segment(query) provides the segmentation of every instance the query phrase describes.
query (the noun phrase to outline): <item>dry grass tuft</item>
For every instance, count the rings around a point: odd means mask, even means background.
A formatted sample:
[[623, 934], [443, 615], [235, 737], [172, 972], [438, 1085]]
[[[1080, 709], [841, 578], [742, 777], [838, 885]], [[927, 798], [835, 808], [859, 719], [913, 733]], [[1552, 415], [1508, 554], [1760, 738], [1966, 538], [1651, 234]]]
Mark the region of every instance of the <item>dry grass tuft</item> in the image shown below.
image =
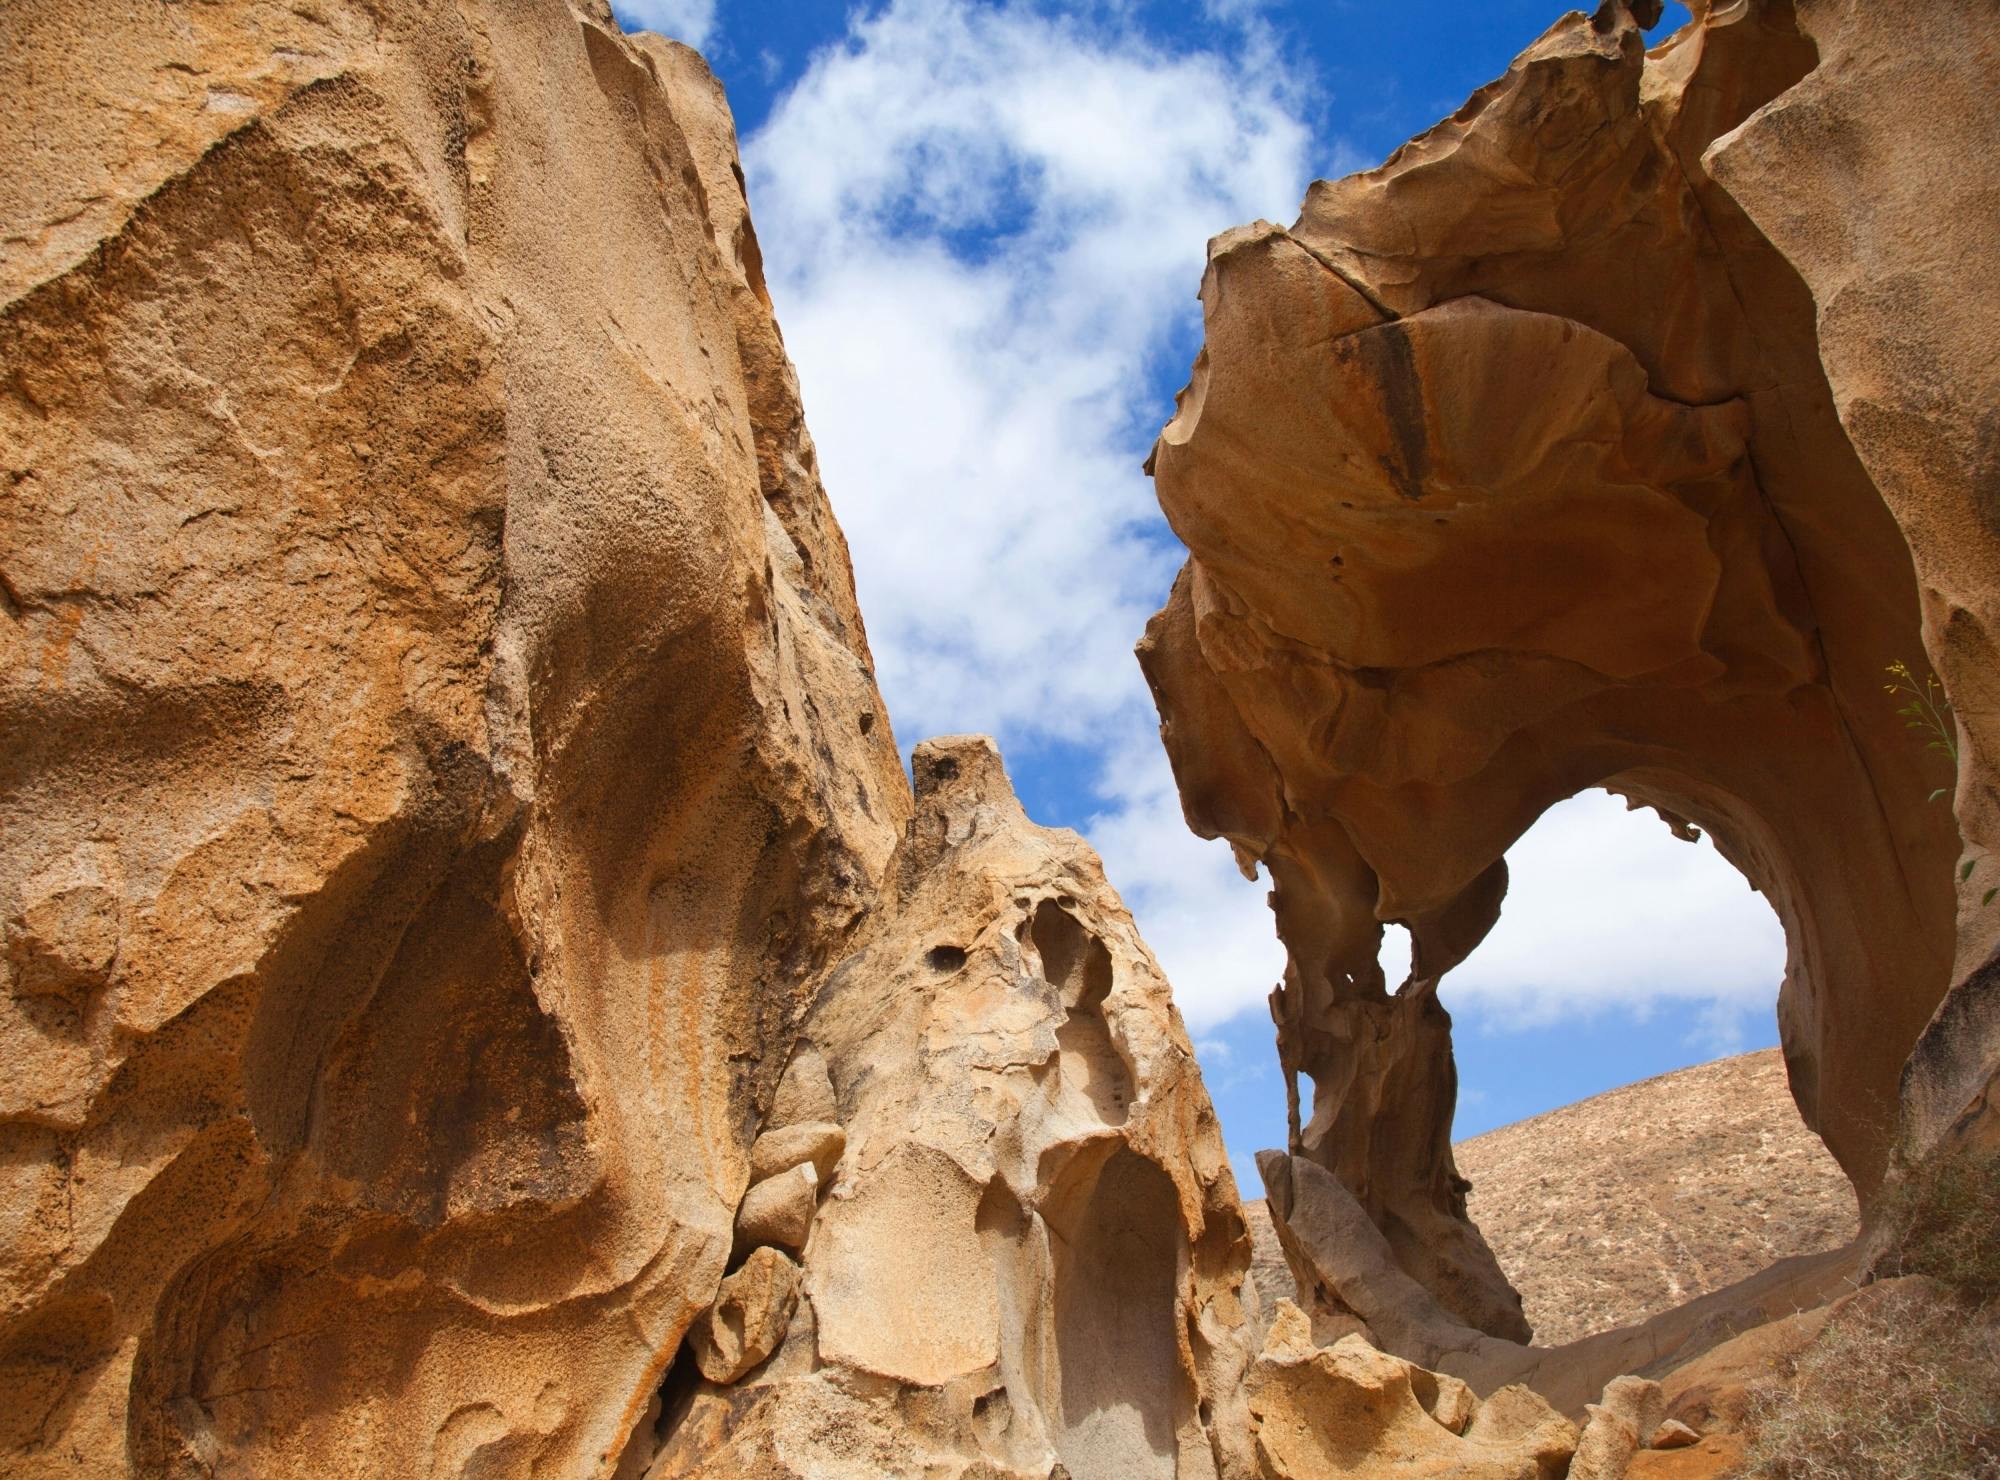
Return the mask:
[[1886, 1193], [1880, 1225], [1884, 1232], [1877, 1273], [1928, 1277], [1868, 1291], [1836, 1313], [1818, 1339], [1793, 1360], [1787, 1385], [1761, 1399], [1751, 1416], [1757, 1434], [1749, 1455], [1748, 1473], [1772, 1480], [2000, 1480], [2000, 1156], [1960, 1154], [1912, 1172]]
[[1875, 1262], [1880, 1274], [1921, 1274], [1936, 1279], [1969, 1300], [1982, 1303], [2000, 1299], [2000, 1152], [1964, 1152], [1938, 1157], [1885, 1186], [1878, 1223], [1883, 1230], [1883, 1251]]

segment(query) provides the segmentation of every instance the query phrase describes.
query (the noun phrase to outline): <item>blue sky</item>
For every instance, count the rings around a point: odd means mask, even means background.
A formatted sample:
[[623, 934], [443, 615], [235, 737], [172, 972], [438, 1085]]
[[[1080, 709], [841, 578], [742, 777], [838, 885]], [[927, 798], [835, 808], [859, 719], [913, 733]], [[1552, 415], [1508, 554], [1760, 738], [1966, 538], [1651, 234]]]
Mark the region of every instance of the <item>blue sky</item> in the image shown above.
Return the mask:
[[[997, 734], [1030, 815], [1089, 835], [1175, 985], [1241, 1177], [1254, 1189], [1253, 1151], [1283, 1141], [1283, 1103], [1263, 1000], [1282, 965], [1260, 886], [1243, 882], [1224, 848], [1186, 833], [1131, 647], [1182, 560], [1139, 467], [1199, 344], [1198, 286], [1206, 237], [1257, 216], [1289, 222], [1309, 179], [1372, 165], [1495, 75], [1561, 11], [1525, 0], [1116, 0], [1058, 6], [1023, 0], [878, 0], [849, 6], [793, 0], [614, 0], [622, 19], [699, 44], [729, 89], [771, 293], [800, 377], [830, 496], [850, 540], [863, 610], [899, 741], [969, 729]], [[1784, 948], [1770, 910], [1710, 848], [1675, 842], [1656, 820], [1595, 792], [1555, 808], [1510, 854], [1516, 880], [1500, 927], [1442, 989], [1458, 1023], [1462, 1137], [1667, 1069], [1776, 1041], [1772, 1009]], [[1401, 977], [1393, 937], [1384, 964]]]

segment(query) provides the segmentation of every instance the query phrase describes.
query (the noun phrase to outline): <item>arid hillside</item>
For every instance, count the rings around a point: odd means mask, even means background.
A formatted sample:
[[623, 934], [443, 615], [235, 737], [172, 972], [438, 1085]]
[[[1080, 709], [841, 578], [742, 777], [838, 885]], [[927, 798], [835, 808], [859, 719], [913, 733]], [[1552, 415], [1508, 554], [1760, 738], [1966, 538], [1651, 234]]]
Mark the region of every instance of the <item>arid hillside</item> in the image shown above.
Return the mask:
[[[1781, 1258], [1835, 1248], [1855, 1235], [1858, 1215], [1853, 1191], [1817, 1137], [1804, 1127], [1791, 1100], [1780, 1053], [1774, 1049], [1741, 1055], [1642, 1081], [1459, 1143], [1453, 1149], [1460, 1169], [1473, 1183], [1469, 1209], [1522, 1298], [1538, 1345], [1555, 1345], [1645, 1318], [1745, 1278]], [[1264, 1301], [1295, 1294], [1263, 1200], [1247, 1205], [1257, 1252], [1253, 1273]]]
[[1781, 1054], [1774, 1048], [1658, 1076], [1459, 1143], [1453, 1148], [1460, 1170], [1473, 1183], [1469, 1209], [1522, 1296], [1539, 1345], [1557, 1344], [1647, 1317], [1749, 1276], [1780, 1258], [1833, 1248], [1854, 1237], [1858, 1216], [1853, 1190], [1817, 1137], [1804, 1127], [1789, 1093]]

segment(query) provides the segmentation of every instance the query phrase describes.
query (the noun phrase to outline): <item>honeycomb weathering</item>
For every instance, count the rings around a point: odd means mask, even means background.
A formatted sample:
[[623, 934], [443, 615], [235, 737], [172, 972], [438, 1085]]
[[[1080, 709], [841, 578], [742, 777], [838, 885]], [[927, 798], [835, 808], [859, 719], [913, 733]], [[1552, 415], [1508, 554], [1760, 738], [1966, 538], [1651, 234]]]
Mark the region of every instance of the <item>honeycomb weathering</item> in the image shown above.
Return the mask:
[[[1260, 222], [1212, 242], [1203, 291], [1207, 342], [1151, 461], [1161, 505], [1191, 557], [1140, 647], [1191, 825], [1268, 867], [1288, 966], [1271, 1002], [1283, 1069], [1311, 1076], [1311, 1110], [1295, 1113], [1293, 1152], [1336, 1174], [1410, 1273], [1458, 1320], [1500, 1338], [1525, 1338], [1518, 1302], [1469, 1220], [1448, 1145], [1455, 1077], [1437, 985], [1485, 936], [1505, 899], [1505, 851], [1552, 802], [1599, 784], [1705, 830], [1774, 905], [1791, 946], [1778, 1016], [1799, 1106], [1867, 1198], [1897, 1135], [1898, 1076], [1952, 977], [1958, 833], [1932, 793], [1952, 778], [1884, 699], [1884, 669], [1924, 650], [1910, 547], [1847, 436], [1821, 355], [1813, 292], [1703, 164], [1711, 145], [1813, 71], [1816, 48], [1784, 4], [1742, 3], [1709, 10], [1651, 54], [1622, 8], [1566, 17], [1468, 105], [1374, 171], [1314, 187], [1289, 231]], [[1410, 928], [1412, 978], [1392, 991], [1376, 961], [1384, 921]], [[1727, 161], [1764, 138], [1793, 149], [1781, 103], [1716, 150]]]
[[755, 265], [722, 94], [694, 53], [565, 8], [242, 4], [136, 7], [106, 32], [71, 5], [8, 6], [0, 55], [9, 86], [0, 441], [7, 467], [0, 884], [10, 957], [64, 964], [1, 995], [8, 1192], [0, 1468], [317, 1474], [332, 1453], [371, 1473], [585, 1472], [616, 1448], [723, 1271], [753, 1128], [822, 963], [879, 878], [910, 802], [873, 682], [848, 574]]

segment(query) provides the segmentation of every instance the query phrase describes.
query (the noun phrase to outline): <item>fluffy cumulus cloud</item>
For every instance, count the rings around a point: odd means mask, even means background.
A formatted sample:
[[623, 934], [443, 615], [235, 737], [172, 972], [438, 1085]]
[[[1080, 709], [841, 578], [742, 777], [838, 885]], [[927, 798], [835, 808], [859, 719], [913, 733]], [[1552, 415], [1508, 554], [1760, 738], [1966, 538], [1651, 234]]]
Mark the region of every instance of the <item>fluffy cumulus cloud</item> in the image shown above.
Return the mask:
[[746, 167], [787, 341], [798, 364], [828, 483], [851, 544], [872, 639], [898, 726], [914, 735], [962, 727], [1091, 742], [1143, 697], [1129, 648], [1178, 564], [1138, 466], [1160, 415], [1158, 368], [1171, 351], [1185, 370], [1205, 238], [1242, 219], [1289, 209], [1304, 185], [1306, 136], [1267, 78], [1208, 54], [1168, 56], [1113, 20], [938, 0], [906, 0], [856, 20], [847, 44], [818, 58], [746, 149]]
[[827, 482], [849, 539], [882, 684], [903, 741], [961, 729], [997, 733], [1017, 765], [1048, 742], [1068, 742], [1108, 758], [1090, 785], [1102, 810], [1092, 832], [1195, 1022], [1216, 1019], [1269, 988], [1279, 964], [1260, 891], [1237, 876], [1225, 848], [1193, 839], [1184, 827], [1131, 648], [1182, 557], [1161, 523], [1140, 463], [1198, 338], [1197, 288], [1206, 238], [1244, 219], [1291, 212], [1308, 176], [1308, 134], [1288, 105], [1285, 76], [1258, 49], [1170, 54], [1128, 26], [1117, 13], [906, 0], [857, 15], [844, 44], [818, 57], [744, 150], [773, 294], [799, 371]]
[[[1162, 524], [1140, 464], [1196, 345], [1203, 242], [1218, 230], [1259, 217], [1288, 220], [1310, 175], [1357, 162], [1313, 147], [1300, 96], [1254, 3], [1209, 0], [1211, 50], [1165, 47], [1133, 26], [1129, 7], [891, 0], [855, 11], [843, 41], [816, 56], [743, 151], [765, 262], [835, 507], [848, 536], [881, 682], [902, 741], [967, 729], [998, 734], [1018, 775], [1039, 756], [1086, 754], [1073, 805], [1173, 981], [1183, 1012], [1198, 1033], [1260, 1003], [1282, 967], [1260, 886], [1244, 882], [1225, 848], [1187, 833], [1131, 647], [1183, 556]], [[1769, 995], [1777, 976], [1768, 912], [1720, 860], [1672, 839], [1656, 821], [1609, 817], [1603, 797], [1560, 808], [1517, 849], [1517, 884], [1504, 924], [1452, 984], [1457, 1003], [1524, 1016], [1679, 996], [1731, 1004]], [[1634, 931], [1654, 953], [1633, 961]]]
[[716, 0], [613, 0], [612, 9], [621, 26], [628, 31], [651, 31], [673, 38], [698, 49], [708, 46], [716, 31]]

